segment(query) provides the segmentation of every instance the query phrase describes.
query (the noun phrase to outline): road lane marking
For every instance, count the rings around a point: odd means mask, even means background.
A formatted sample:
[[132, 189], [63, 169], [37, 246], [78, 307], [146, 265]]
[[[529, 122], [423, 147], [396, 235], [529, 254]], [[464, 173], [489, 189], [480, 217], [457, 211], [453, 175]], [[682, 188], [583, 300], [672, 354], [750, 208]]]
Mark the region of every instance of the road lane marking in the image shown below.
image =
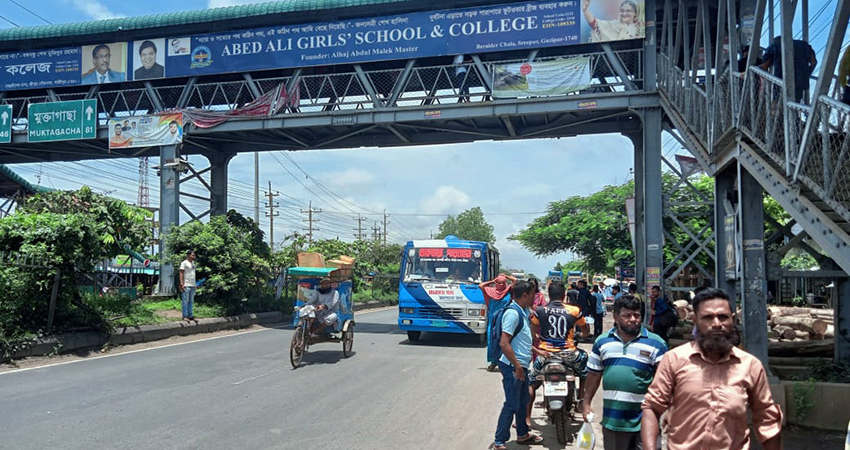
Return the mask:
[[231, 384], [234, 385], [239, 385], [264, 377], [273, 373], [279, 372], [281, 371], [280, 369], [276, 369], [266, 373], [252, 377], [250, 377]]
[[[111, 354], [89, 357], [85, 357], [80, 359], [18, 369], [0, 372], [0, 376], [34, 370], [43, 369], [88, 361], [92, 361], [107, 358], [138, 353], [154, 350], [202, 342], [231, 337], [238, 336], [267, 331], [274, 329], [284, 329], [291, 326], [287, 323], [275, 327], [244, 331], [226, 335], [199, 339], [190, 341], [168, 344]], [[370, 313], [386, 311], [390, 309], [394, 309], [394, 307], [387, 307], [365, 310], [357, 313], [361, 315]]]

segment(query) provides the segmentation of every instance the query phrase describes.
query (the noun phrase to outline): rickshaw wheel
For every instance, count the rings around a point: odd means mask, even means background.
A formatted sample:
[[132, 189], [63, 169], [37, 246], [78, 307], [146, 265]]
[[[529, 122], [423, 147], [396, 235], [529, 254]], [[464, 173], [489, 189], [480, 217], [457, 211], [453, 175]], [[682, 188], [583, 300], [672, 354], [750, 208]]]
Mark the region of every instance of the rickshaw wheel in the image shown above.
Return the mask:
[[343, 331], [342, 335], [343, 351], [343, 355], [346, 359], [351, 356], [352, 352], [354, 337], [354, 333], [353, 326], [350, 326], [347, 330]]
[[306, 331], [307, 327], [303, 321], [295, 331], [291, 340], [290, 353], [290, 360], [293, 368], [298, 368], [302, 362], [303, 356], [306, 352], [307, 348], [307, 340]]

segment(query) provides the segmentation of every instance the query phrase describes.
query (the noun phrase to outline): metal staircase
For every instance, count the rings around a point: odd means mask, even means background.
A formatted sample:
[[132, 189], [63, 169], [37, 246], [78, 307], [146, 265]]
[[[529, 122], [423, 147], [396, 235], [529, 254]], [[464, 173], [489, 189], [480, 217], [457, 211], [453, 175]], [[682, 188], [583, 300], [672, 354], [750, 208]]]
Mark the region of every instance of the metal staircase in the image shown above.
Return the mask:
[[784, 82], [756, 67], [750, 67], [746, 73], [722, 73], [713, 87], [713, 95], [708, 95], [704, 86], [687, 77], [682, 69], [673, 65], [667, 55], [660, 53], [658, 63], [661, 104], [672, 126], [677, 129], [689, 151], [702, 162], [712, 175], [729, 164], [737, 160], [756, 178], [767, 194], [773, 197], [843, 270], [850, 272], [850, 152], [850, 140], [846, 139], [850, 126], [850, 107], [824, 95], [818, 97], [814, 106], [783, 102]]

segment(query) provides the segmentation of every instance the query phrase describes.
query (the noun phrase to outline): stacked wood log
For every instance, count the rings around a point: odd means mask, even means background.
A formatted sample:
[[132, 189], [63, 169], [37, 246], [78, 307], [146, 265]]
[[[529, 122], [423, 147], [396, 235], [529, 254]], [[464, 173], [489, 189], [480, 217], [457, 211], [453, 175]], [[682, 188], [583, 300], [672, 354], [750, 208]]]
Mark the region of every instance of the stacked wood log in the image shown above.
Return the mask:
[[819, 309], [796, 307], [781, 307], [769, 306], [767, 318], [770, 329], [768, 335], [770, 342], [802, 341], [815, 340], [824, 340], [834, 338], [833, 309]]

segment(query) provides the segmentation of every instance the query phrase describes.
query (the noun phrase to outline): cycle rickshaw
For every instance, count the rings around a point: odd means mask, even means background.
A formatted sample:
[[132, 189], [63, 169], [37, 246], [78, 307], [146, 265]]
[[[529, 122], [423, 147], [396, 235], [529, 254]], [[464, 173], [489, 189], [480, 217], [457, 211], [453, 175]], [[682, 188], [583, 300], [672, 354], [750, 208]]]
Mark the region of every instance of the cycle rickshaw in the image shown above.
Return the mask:
[[[352, 283], [351, 279], [341, 280], [333, 273], [339, 269], [331, 267], [293, 267], [286, 270], [288, 275], [298, 277], [297, 284], [297, 297], [295, 309], [293, 316], [293, 324], [295, 328], [290, 347], [290, 360], [294, 369], [299, 367], [310, 346], [320, 343], [341, 343], [344, 358], [351, 357], [354, 337], [354, 314], [352, 296]], [[339, 293], [339, 305], [337, 313], [339, 319], [331, 333], [317, 337], [311, 337], [312, 325], [316, 316], [307, 308], [303, 308], [312, 297], [321, 279], [327, 277], [333, 280], [334, 289]], [[301, 311], [305, 312], [304, 317], [301, 316]]]

